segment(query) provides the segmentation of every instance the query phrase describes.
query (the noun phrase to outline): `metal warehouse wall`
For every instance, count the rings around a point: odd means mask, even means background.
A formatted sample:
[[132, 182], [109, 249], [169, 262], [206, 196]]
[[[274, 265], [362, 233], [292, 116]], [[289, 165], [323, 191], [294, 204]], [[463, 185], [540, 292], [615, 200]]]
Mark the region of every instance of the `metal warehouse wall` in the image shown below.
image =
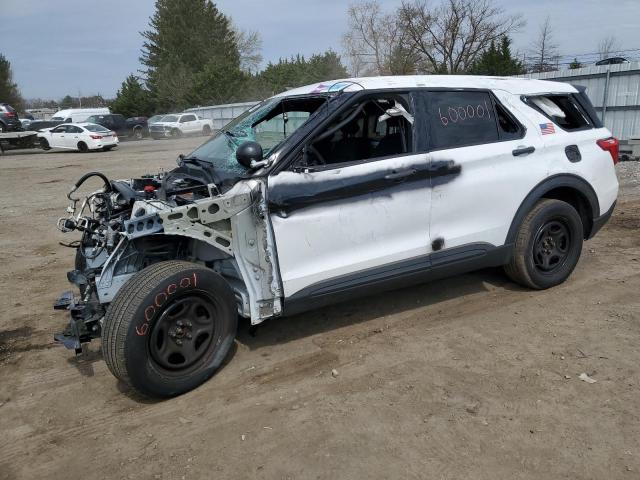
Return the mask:
[[612, 131], [613, 135], [622, 140], [626, 141], [630, 138], [640, 137], [640, 61], [626, 64], [599, 66], [593, 66], [572, 70], [564, 70], [534, 74], [523, 75], [522, 77], [558, 81], [585, 86], [590, 98], [606, 127]]
[[200, 116], [200, 117], [213, 120], [214, 129], [219, 130], [229, 122], [259, 102], [247, 102], [245, 103], [238, 103], [214, 106], [196, 107], [184, 110], [188, 112], [193, 112]]
[[[247, 102], [243, 103], [229, 104], [216, 106], [196, 107], [185, 110], [187, 112], [193, 112], [203, 118], [212, 119], [215, 130], [219, 130], [229, 122], [260, 102]], [[289, 128], [296, 129], [305, 122], [308, 117], [307, 112], [289, 112], [287, 124]], [[284, 123], [282, 117], [275, 117], [268, 122], [271, 122], [268, 127], [269, 131], [284, 131]]]

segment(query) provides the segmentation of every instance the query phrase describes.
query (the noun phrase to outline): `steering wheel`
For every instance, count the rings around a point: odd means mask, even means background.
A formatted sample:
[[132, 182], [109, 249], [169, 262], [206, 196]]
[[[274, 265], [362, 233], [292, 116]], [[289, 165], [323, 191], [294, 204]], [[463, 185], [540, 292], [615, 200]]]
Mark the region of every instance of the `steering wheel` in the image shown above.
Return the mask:
[[326, 165], [326, 161], [324, 158], [316, 148], [311, 144], [308, 147], [309, 151], [315, 156], [316, 160], [313, 164], [314, 165]]

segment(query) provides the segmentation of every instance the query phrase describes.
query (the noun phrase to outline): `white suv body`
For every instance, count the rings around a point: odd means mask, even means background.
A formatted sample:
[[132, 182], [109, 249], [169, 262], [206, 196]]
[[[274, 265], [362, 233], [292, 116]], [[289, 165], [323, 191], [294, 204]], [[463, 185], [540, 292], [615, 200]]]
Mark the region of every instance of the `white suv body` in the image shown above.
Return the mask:
[[59, 221], [63, 231], [86, 225], [79, 250], [87, 269], [68, 276], [83, 291], [82, 308], [67, 294], [58, 305], [69, 305], [73, 319], [67, 332], [55, 338], [74, 348], [102, 332], [104, 358], [114, 374], [149, 396], [171, 396], [194, 388], [217, 370], [234, 340], [238, 312], [253, 324], [359, 296], [486, 267], [503, 265], [510, 278], [534, 289], [549, 288], [566, 280], [579, 260], [583, 240], [591, 238], [610, 218], [619, 192], [615, 169], [619, 144], [602, 125], [583, 89], [566, 84], [527, 79], [462, 76], [402, 76], [349, 79], [321, 83], [286, 92], [251, 108], [187, 156], [180, 157], [177, 170], [163, 174], [113, 183], [97, 172], [82, 177], [75, 189], [91, 175], [103, 178], [107, 194], [115, 197], [112, 207], [86, 201], [94, 215], [90, 220], [71, 207], [72, 218]]
[[[611, 155], [597, 144], [598, 140], [610, 138], [612, 134], [593, 119], [588, 127], [569, 132], [555, 124], [548, 131], [549, 117], [525, 103], [525, 98], [582, 96], [576, 88], [568, 84], [524, 79], [410, 76], [351, 80], [358, 83], [348, 89], [378, 92], [411, 92], [437, 99], [423, 132], [417, 132], [427, 143], [413, 153], [349, 164], [338, 164], [306, 173], [290, 169], [281, 172], [269, 179], [269, 191], [290, 190], [313, 191], [315, 185], [333, 182], [338, 176], [341, 183], [356, 190], [361, 178], [379, 174], [401, 175], [415, 169], [416, 165], [431, 166], [453, 162], [443, 177], [435, 176], [416, 185], [403, 179], [363, 198], [346, 194], [345, 201], [318, 202], [290, 216], [272, 213], [271, 219], [278, 248], [278, 257], [285, 298], [294, 296], [316, 285], [348, 275], [405, 261], [427, 260], [436, 250], [444, 260], [447, 251], [455, 251], [460, 260], [491, 255], [491, 250], [512, 245], [513, 231], [529, 204], [554, 189], [574, 189], [590, 203], [588, 222], [610, 211], [617, 197], [618, 186]], [[461, 128], [473, 106], [476, 119], [486, 104], [492, 112], [491, 97], [498, 109], [500, 104], [522, 127], [517, 134], [501, 139], [501, 132], [488, 134], [490, 141], [463, 133], [434, 145], [434, 138], [446, 129]], [[575, 144], [582, 157], [580, 161], [570, 161], [564, 149]], [[290, 95], [317, 90], [318, 85], [286, 93]], [[415, 118], [414, 129], [419, 128], [420, 118]], [[473, 129], [482, 128], [482, 122], [478, 122]], [[428, 130], [435, 134], [430, 141]]]

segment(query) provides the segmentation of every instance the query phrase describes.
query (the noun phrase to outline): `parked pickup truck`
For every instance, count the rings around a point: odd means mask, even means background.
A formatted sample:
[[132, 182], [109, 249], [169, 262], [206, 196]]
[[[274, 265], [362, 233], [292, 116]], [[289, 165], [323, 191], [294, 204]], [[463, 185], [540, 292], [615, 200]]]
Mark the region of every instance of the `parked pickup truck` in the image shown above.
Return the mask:
[[160, 121], [155, 123], [149, 127], [150, 134], [155, 139], [174, 137], [180, 137], [184, 135], [211, 135], [213, 128], [213, 122], [209, 119], [202, 119], [192, 113], [184, 113], [182, 114], [170, 114], [163, 117]]
[[115, 131], [119, 138], [130, 138], [140, 140], [149, 135], [149, 131], [146, 117], [136, 117], [126, 118], [120, 114], [101, 114], [88, 117], [87, 122], [101, 125], [110, 130]]

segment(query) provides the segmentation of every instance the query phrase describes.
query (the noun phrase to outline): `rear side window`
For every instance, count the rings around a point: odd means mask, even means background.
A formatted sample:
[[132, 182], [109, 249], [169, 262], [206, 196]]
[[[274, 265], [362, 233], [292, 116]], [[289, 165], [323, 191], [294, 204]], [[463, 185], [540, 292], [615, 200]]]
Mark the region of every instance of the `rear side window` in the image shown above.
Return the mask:
[[524, 127], [522, 127], [508, 110], [496, 101], [494, 104], [496, 117], [498, 124], [499, 135], [501, 140], [514, 140], [522, 138], [524, 135]]
[[572, 95], [540, 95], [538, 96], [525, 97], [525, 102], [551, 120], [557, 125], [567, 131], [571, 131], [592, 128], [592, 125], [585, 112]]
[[95, 124], [91, 124], [89, 125], [85, 125], [84, 128], [89, 131], [92, 132], [107, 132], [108, 130], [101, 125]]
[[435, 149], [453, 148], [499, 141], [499, 134], [491, 97], [488, 92], [464, 91], [430, 92], [428, 105], [430, 148]]

